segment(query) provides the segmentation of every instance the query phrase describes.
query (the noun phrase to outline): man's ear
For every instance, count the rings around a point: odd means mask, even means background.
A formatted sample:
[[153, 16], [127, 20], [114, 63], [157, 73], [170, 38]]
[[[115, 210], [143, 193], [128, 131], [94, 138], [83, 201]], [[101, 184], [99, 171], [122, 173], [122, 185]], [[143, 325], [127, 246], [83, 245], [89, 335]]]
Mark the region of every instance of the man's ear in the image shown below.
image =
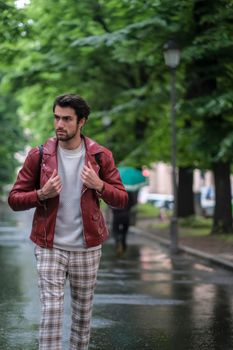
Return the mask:
[[80, 128], [82, 128], [84, 125], [86, 121], [86, 119], [85, 118], [81, 118], [78, 122]]

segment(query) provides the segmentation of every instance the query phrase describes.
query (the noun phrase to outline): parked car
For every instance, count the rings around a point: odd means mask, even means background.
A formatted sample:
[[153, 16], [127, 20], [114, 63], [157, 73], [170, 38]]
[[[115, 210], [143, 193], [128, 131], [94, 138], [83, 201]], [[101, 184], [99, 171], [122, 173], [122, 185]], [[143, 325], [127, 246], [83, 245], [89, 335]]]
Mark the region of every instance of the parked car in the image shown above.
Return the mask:
[[139, 192], [138, 197], [138, 202], [141, 203], [151, 203], [158, 208], [161, 208], [172, 209], [173, 205], [173, 195], [168, 194], [164, 194], [152, 193], [148, 192], [148, 186], [144, 186]]

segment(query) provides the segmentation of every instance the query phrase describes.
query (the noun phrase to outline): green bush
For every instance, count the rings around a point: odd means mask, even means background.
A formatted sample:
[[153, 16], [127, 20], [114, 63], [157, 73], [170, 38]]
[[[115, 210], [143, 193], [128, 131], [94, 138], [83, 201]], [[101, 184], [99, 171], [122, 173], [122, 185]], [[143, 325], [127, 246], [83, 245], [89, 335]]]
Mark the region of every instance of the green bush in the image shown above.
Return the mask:
[[199, 216], [190, 216], [186, 218], [179, 218], [179, 225], [180, 227], [197, 228], [211, 228], [211, 218], [206, 218]]
[[138, 215], [138, 216], [143, 217], [151, 218], [159, 216], [160, 212], [159, 208], [156, 208], [153, 204], [147, 203], [138, 203], [135, 208]]

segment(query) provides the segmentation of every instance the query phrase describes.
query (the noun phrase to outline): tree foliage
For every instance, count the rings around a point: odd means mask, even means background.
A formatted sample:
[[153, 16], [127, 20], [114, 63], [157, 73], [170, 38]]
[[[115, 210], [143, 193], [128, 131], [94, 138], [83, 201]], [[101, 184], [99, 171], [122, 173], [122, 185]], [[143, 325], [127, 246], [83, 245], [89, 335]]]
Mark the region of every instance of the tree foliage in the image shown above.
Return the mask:
[[[119, 5], [118, 1], [90, 1], [82, 2], [70, 1], [72, 11], [68, 11], [66, 2], [60, 1], [59, 6], [53, 7], [53, 1], [41, 1], [31, 1], [31, 5], [25, 9], [31, 27], [28, 34], [19, 44], [19, 53], [16, 58], [17, 67], [6, 79], [6, 84], [13, 81], [13, 87], [21, 104], [21, 112], [24, 123], [34, 131], [33, 137], [36, 144], [52, 133], [51, 112], [51, 104], [55, 96], [66, 91], [77, 91], [85, 96], [92, 106], [93, 113], [87, 126], [87, 132], [99, 140], [108, 144], [113, 150], [117, 157], [117, 161], [123, 160], [136, 165], [147, 163], [153, 159], [158, 158], [168, 157], [169, 151], [167, 146], [169, 134], [164, 139], [164, 133], [155, 126], [161, 124], [166, 131], [168, 127], [167, 108], [167, 91], [163, 89], [162, 84], [164, 77], [160, 68], [155, 70], [155, 66], [165, 68], [163, 62], [161, 42], [153, 40], [157, 35], [164, 36], [166, 29], [166, 20], [154, 15], [153, 1], [142, 7], [140, 2], [123, 1]], [[106, 134], [103, 122], [108, 117], [111, 123]], [[157, 148], [161, 144], [164, 154]], [[120, 142], [127, 138], [128, 142]]]
[[[2, 192], [4, 185], [12, 181], [14, 177], [14, 172], [17, 162], [15, 158], [15, 154], [19, 149], [23, 147], [23, 141], [22, 128], [19, 122], [19, 118], [17, 110], [19, 105], [16, 100], [16, 99], [9, 89], [9, 85], [4, 88], [0, 84], [0, 120], [1, 124], [0, 141], [0, 194]], [[9, 65], [14, 62], [14, 58], [16, 53], [15, 45], [16, 41], [20, 39], [23, 32], [22, 26], [20, 24], [23, 18], [21, 14], [15, 9], [13, 1], [4, 2], [0, 1], [0, 49], [0, 83], [4, 80], [5, 76], [9, 73]]]
[[[110, 146], [116, 151], [118, 160], [141, 164], [156, 160], [169, 160], [169, 77], [163, 61], [162, 52], [163, 45], [169, 36], [176, 36], [182, 46], [182, 65], [179, 78], [179, 105], [178, 114], [179, 164], [209, 167], [213, 157], [226, 157], [230, 152], [232, 136], [229, 131], [232, 120], [232, 91], [229, 86], [232, 75], [232, 59], [231, 26], [232, 6], [223, 0], [210, 1], [214, 16], [204, 13], [201, 19], [205, 30], [202, 33], [195, 23], [194, 2], [165, 0], [161, 2], [149, 0], [145, 2], [125, 0], [121, 2], [96, 0], [78, 1], [70, 0], [68, 9], [66, 1], [60, 1], [56, 7], [53, 0], [32, 0], [29, 6], [23, 9], [27, 19], [23, 26], [27, 29], [18, 45], [14, 71], [8, 75], [8, 82], [14, 80], [13, 87], [22, 106], [21, 111], [25, 124], [34, 131], [32, 143], [37, 143], [52, 133], [51, 112], [51, 104], [55, 96], [66, 91], [76, 91], [85, 96], [91, 104], [93, 113], [86, 131]], [[188, 99], [187, 94], [191, 84], [196, 85], [204, 62], [209, 57], [218, 57], [218, 64], [207, 72], [218, 80], [218, 88], [209, 94], [205, 92]], [[205, 133], [209, 126], [209, 119], [221, 115], [223, 119], [222, 130], [216, 134], [215, 120], [211, 132]], [[111, 122], [107, 134], [103, 122], [107, 116]], [[200, 73], [192, 69], [193, 65], [200, 61]], [[210, 150], [207, 157], [202, 153], [203, 148]], [[129, 142], [123, 143], [119, 140], [129, 137]]]

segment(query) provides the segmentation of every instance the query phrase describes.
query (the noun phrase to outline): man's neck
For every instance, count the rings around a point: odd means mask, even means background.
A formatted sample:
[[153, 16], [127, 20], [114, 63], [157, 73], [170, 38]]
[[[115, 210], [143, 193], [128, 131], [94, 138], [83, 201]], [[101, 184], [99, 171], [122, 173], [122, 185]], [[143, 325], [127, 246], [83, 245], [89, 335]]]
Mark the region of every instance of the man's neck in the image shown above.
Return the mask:
[[75, 149], [79, 147], [82, 141], [82, 139], [80, 135], [79, 137], [71, 139], [72, 140], [64, 141], [59, 141], [59, 143], [60, 147], [66, 149], [71, 150]]

